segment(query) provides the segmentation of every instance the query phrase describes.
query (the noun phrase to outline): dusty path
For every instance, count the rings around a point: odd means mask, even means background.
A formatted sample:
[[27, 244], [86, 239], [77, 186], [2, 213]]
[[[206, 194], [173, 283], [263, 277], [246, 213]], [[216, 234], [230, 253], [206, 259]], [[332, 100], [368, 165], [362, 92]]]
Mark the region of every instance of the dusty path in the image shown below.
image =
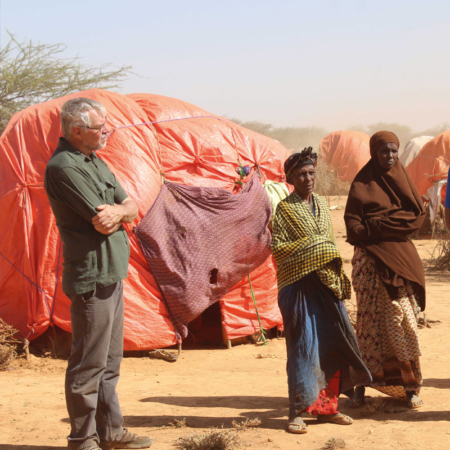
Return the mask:
[[[261, 427], [241, 434], [247, 449], [319, 449], [332, 437], [345, 439], [347, 449], [450, 449], [450, 301], [450, 273], [427, 273], [428, 306], [427, 317], [442, 320], [442, 324], [420, 330], [424, 384], [422, 395], [426, 405], [417, 411], [404, 410], [401, 402], [388, 401], [387, 409], [363, 418], [359, 412], [345, 408], [345, 399], [340, 399], [341, 410], [355, 418], [355, 423], [351, 426], [316, 424], [314, 419], [305, 419], [310, 425], [308, 434], [297, 436], [285, 432], [288, 408], [284, 340], [273, 340], [266, 346], [241, 345], [231, 349], [205, 349], [184, 351], [180, 360], [174, 364], [146, 358], [126, 358], [123, 363], [119, 392], [126, 426], [136, 433], [150, 435], [156, 440], [151, 449], [174, 449], [174, 442], [179, 436], [211, 427], [231, 427], [231, 421], [257, 417], [262, 421]], [[63, 391], [65, 361], [36, 358], [29, 364], [20, 359], [14, 363], [13, 370], [0, 373], [0, 450], [37, 450], [65, 448], [69, 429]], [[353, 250], [344, 240], [343, 210], [331, 211], [340, 248], [346, 263], [347, 274], [351, 273], [350, 261]], [[415, 241], [421, 257], [426, 260], [434, 246], [435, 241]], [[188, 428], [173, 428], [167, 425], [174, 419], [187, 418]], [[367, 390], [374, 397], [382, 396], [375, 391]]]

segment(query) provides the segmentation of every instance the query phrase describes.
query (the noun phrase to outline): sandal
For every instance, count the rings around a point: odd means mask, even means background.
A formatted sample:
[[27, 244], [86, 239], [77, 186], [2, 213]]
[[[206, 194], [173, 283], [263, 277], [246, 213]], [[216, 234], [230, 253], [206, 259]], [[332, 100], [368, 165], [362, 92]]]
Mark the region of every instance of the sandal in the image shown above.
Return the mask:
[[157, 359], [161, 359], [170, 362], [176, 362], [178, 359], [178, 355], [175, 355], [175, 354], [165, 350], [158, 349], [156, 350], [149, 351], [149, 357], [152, 358]]
[[353, 419], [350, 417], [346, 415], [341, 413], [336, 413], [338, 414], [326, 415], [318, 415], [317, 419], [321, 422], [329, 423], [333, 423], [341, 425], [349, 425], [353, 424]]
[[416, 392], [412, 392], [408, 391], [406, 393], [408, 399], [407, 404], [408, 408], [413, 409], [417, 409], [423, 406], [424, 403], [422, 399], [418, 396]]
[[292, 419], [289, 419], [287, 428], [288, 432], [295, 434], [303, 434], [307, 433], [307, 427], [305, 423], [303, 421], [302, 417], [298, 416]]

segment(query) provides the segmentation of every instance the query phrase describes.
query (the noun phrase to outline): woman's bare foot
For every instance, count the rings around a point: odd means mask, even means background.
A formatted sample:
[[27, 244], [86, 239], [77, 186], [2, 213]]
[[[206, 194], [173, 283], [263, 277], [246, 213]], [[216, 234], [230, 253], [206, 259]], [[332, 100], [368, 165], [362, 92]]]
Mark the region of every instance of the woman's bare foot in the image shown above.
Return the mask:
[[363, 386], [357, 386], [354, 392], [353, 397], [348, 400], [347, 399], [346, 406], [353, 408], [356, 408], [361, 406], [364, 403], [365, 399], [365, 387]]
[[303, 420], [301, 416], [297, 416], [293, 418], [288, 420], [288, 426], [287, 428], [290, 433], [299, 434], [303, 434], [307, 433], [307, 427]]
[[423, 400], [419, 397], [417, 393], [413, 391], [406, 391], [407, 401], [407, 406], [411, 409], [415, 409], [419, 408], [424, 405], [423, 404]]

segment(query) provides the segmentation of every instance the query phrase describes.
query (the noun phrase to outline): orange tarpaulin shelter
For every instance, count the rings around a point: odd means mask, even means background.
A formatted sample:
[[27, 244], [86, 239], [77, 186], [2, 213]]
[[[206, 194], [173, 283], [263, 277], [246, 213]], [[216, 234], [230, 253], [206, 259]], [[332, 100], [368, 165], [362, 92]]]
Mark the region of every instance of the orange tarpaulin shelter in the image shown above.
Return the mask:
[[369, 146], [370, 136], [365, 133], [357, 131], [343, 130], [345, 131], [337, 131], [329, 134], [322, 139], [319, 149], [319, 153], [325, 160], [328, 166], [334, 171], [340, 179], [346, 182], [351, 183], [356, 175], [360, 170], [370, 159], [370, 151]]
[[[44, 187], [44, 171], [61, 135], [59, 112], [62, 104], [70, 98], [84, 96], [104, 103], [108, 113], [108, 123], [115, 128], [106, 147], [97, 153], [109, 166], [129, 196], [136, 200], [140, 214], [133, 224], [125, 224], [130, 241], [131, 253], [127, 278], [124, 284], [125, 314], [125, 350], [133, 350], [165, 347], [176, 343], [173, 327], [155, 281], [148, 267], [133, 230], [151, 206], [159, 192], [163, 177], [173, 182], [188, 185], [220, 187], [236, 193], [236, 168], [240, 162], [251, 167], [251, 174], [259, 173], [262, 180], [283, 181], [283, 163], [290, 153], [279, 143], [181, 100], [149, 94], [134, 94], [126, 96], [107, 91], [94, 89], [32, 106], [13, 116], [0, 139], [0, 208], [2, 212], [0, 220], [0, 315], [8, 323], [16, 327], [31, 340], [37, 337], [53, 324], [71, 332], [69, 300], [61, 290], [62, 259], [60, 238]], [[259, 326], [247, 278], [243, 280], [220, 301], [223, 325], [228, 339], [249, 335], [258, 330]], [[271, 257], [250, 275], [263, 328], [267, 329], [283, 324], [277, 303], [276, 271]], [[158, 123], [129, 127], [124, 126], [159, 121]]]
[[445, 183], [447, 179], [450, 163], [450, 129], [434, 138], [424, 145], [418, 154], [408, 166], [406, 170], [414, 182], [419, 192], [423, 197], [432, 186], [438, 183], [443, 184], [440, 197], [443, 203], [445, 199]]

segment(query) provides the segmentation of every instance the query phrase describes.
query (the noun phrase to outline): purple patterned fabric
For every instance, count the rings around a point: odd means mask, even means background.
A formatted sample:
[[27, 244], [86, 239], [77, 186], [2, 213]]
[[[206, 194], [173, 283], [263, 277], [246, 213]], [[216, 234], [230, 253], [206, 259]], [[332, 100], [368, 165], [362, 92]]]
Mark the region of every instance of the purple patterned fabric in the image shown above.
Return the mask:
[[137, 236], [151, 272], [159, 286], [164, 301], [168, 309], [178, 340], [187, 336], [187, 324], [199, 315], [209, 306], [224, 296], [244, 277], [264, 262], [270, 254], [271, 236], [267, 225], [271, 216], [271, 206], [269, 198], [257, 177], [253, 176], [240, 193], [234, 195], [222, 188], [197, 187], [180, 185], [168, 182], [163, 186], [155, 202], [135, 230]]

